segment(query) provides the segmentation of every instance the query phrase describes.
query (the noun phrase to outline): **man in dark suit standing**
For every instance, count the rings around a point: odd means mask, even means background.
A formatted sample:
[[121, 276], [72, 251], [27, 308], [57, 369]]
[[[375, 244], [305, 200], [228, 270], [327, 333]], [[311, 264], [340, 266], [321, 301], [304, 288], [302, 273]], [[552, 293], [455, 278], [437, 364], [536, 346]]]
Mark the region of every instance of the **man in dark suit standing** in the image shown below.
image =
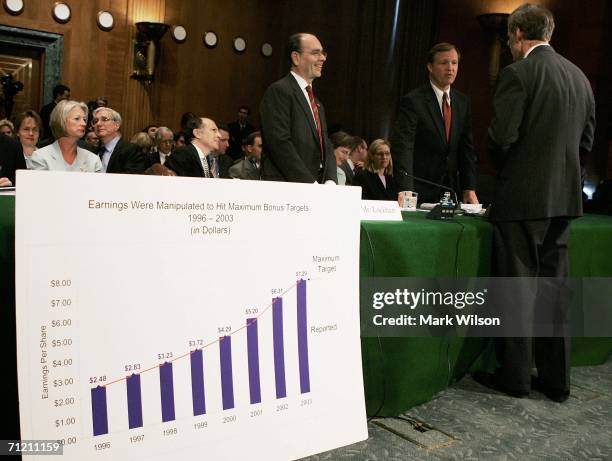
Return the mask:
[[40, 113], [40, 117], [42, 121], [42, 132], [40, 135], [40, 143], [46, 145], [53, 142], [53, 136], [49, 127], [50, 115], [57, 104], [62, 100], [66, 100], [70, 99], [70, 89], [67, 85], [59, 84], [54, 86], [52, 93], [53, 100], [41, 108]]
[[312, 85], [314, 79], [320, 77], [327, 55], [316, 36], [305, 33], [297, 33], [289, 38], [286, 55], [290, 65], [290, 73], [267, 88], [260, 105], [260, 114], [264, 149], [262, 159], [262, 179], [280, 181], [311, 183], [337, 182], [336, 163], [327, 134], [327, 128], [324, 108], [314, 95]]
[[419, 202], [437, 203], [444, 191], [437, 187], [413, 179], [411, 175], [453, 188], [464, 203], [479, 203], [475, 192], [476, 184], [476, 159], [473, 149], [471, 111], [469, 98], [451, 87], [457, 75], [460, 55], [456, 47], [448, 43], [439, 43], [429, 51], [427, 67], [429, 74], [429, 82], [406, 95], [401, 100], [398, 115], [391, 138], [391, 150], [393, 157], [394, 175], [400, 191], [409, 190], [419, 192]]
[[116, 111], [107, 107], [99, 107], [93, 111], [92, 123], [96, 134], [100, 140], [101, 144], [99, 153], [102, 163], [104, 172], [109, 173], [142, 174], [149, 165], [146, 154], [139, 149], [137, 145], [122, 140], [120, 130], [122, 120], [120, 114]]
[[233, 160], [236, 160], [243, 157], [244, 155], [242, 148], [243, 143], [247, 136], [255, 131], [255, 127], [248, 122], [248, 118], [250, 114], [250, 110], [249, 107], [242, 105], [238, 111], [238, 120], [235, 121], [228, 124], [229, 142], [229, 148], [227, 154], [230, 155]]
[[[542, 287], [546, 288], [552, 277], [562, 281], [568, 274], [568, 242], [571, 219], [582, 215], [580, 150], [590, 151], [593, 143], [595, 124], [595, 102], [589, 82], [580, 69], [557, 53], [549, 44], [554, 27], [554, 17], [545, 7], [526, 4], [513, 11], [508, 21], [509, 44], [515, 62], [502, 71], [493, 101], [494, 115], [489, 130], [489, 157], [498, 171], [490, 218], [494, 225], [494, 271], [497, 276], [530, 278], [538, 283], [537, 301], [523, 304], [540, 322], [557, 323], [566, 316], [567, 298], [562, 290], [554, 290], [543, 296]], [[501, 366], [493, 375], [480, 376], [480, 381], [511, 395], [522, 396], [528, 394], [532, 386], [553, 400], [561, 402], [568, 398], [570, 389], [570, 337], [556, 334], [556, 337], [534, 338], [533, 343], [538, 376], [531, 379], [532, 338], [496, 338], [496, 353]], [[552, 299], [552, 311], [542, 320], [543, 299]]]
[[174, 171], [179, 176], [212, 178], [210, 159], [212, 152], [218, 150], [221, 137], [217, 126], [214, 121], [208, 118], [202, 118], [198, 117], [189, 119], [185, 125], [185, 134], [187, 145], [178, 148], [167, 158], [164, 166]]

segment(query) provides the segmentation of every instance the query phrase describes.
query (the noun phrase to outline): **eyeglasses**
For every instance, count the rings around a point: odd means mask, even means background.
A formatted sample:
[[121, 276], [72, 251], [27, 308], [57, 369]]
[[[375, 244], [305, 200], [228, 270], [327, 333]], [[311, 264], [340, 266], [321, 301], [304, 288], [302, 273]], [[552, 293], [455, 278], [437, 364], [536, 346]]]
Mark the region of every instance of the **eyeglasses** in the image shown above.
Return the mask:
[[109, 117], [101, 116], [103, 117], [98, 118], [94, 118], [92, 121], [92, 125], [95, 125], [99, 123], [104, 122], [112, 121], [113, 119]]
[[305, 51], [303, 50], [299, 52], [303, 54], [310, 54], [310, 55], [315, 57], [318, 58], [322, 57], [327, 58], [328, 54], [328, 52], [324, 50], [315, 50]]

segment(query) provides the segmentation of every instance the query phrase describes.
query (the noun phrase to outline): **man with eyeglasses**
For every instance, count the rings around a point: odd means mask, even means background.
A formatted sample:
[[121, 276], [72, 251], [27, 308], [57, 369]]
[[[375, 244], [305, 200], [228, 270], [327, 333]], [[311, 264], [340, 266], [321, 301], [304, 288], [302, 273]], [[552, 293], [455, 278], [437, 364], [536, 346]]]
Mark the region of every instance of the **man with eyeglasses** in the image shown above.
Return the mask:
[[[499, 367], [492, 375], [474, 375], [483, 384], [514, 396], [526, 396], [533, 387], [554, 401], [562, 402], [568, 399], [570, 392], [570, 338], [566, 331], [569, 306], [569, 295], [562, 282], [568, 275], [568, 248], [571, 219], [583, 215], [580, 158], [581, 151], [590, 151], [593, 145], [595, 126], [595, 101], [589, 80], [578, 67], [560, 55], [549, 45], [555, 25], [552, 13], [542, 6], [523, 4], [508, 17], [507, 33], [514, 62], [501, 72], [493, 101], [493, 117], [488, 131], [489, 159], [498, 171], [489, 219], [493, 224], [494, 274], [499, 277], [517, 277], [538, 282], [536, 299], [528, 298], [523, 307], [523, 316], [534, 316], [539, 322], [554, 327], [550, 337], [501, 337], [494, 340]], [[510, 307], [515, 317], [517, 309], [516, 293], [512, 293], [514, 301]], [[532, 379], [532, 349], [538, 376]]]
[[288, 75], [269, 86], [264, 95], [260, 105], [260, 113], [264, 150], [262, 158], [262, 179], [266, 180], [311, 183], [337, 183], [336, 162], [331, 143], [327, 136], [327, 126], [323, 105], [315, 98], [312, 86], [314, 80], [320, 77], [327, 55], [317, 37], [307, 33], [296, 33], [289, 38], [286, 53], [290, 71]]
[[149, 155], [149, 167], [156, 163], [164, 165], [167, 158], [172, 152], [174, 145], [174, 135], [171, 129], [162, 125], [157, 130], [154, 137], [157, 148], [157, 152], [151, 152]]
[[128, 142], [124, 142], [121, 137], [120, 128], [122, 121], [120, 114], [116, 111], [107, 107], [100, 107], [93, 111], [92, 123], [96, 134], [100, 140], [100, 149], [98, 153], [101, 159], [104, 173], [113, 173], [141, 174], [147, 168], [148, 164], [146, 155], [134, 144]]

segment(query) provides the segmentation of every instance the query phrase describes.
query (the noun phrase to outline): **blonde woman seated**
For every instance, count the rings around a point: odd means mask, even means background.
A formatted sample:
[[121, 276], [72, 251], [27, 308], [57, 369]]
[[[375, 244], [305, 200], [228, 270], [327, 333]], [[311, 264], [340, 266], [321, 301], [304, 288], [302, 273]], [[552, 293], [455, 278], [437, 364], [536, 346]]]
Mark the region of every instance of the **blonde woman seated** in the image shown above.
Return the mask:
[[88, 109], [86, 103], [70, 100], [61, 100], [50, 114], [50, 128], [56, 141], [50, 145], [36, 150], [27, 161], [28, 169], [40, 170], [63, 171], [94, 172], [102, 172], [102, 166], [100, 158], [88, 150], [78, 147], [77, 143], [84, 134], [86, 130]]
[[376, 139], [370, 144], [364, 164], [363, 168], [355, 173], [353, 185], [362, 187], [362, 199], [371, 200], [388, 200], [397, 201], [398, 197], [398, 193], [396, 184], [392, 174], [392, 162], [389, 142], [383, 139]]

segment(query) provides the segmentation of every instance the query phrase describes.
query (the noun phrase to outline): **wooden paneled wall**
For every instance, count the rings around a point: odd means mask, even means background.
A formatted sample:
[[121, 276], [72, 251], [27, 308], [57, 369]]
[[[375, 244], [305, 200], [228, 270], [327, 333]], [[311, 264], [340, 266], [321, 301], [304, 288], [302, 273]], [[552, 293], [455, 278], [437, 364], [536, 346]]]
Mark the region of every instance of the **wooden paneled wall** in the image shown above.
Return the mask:
[[[485, 172], [491, 172], [486, 157], [486, 131], [492, 115], [491, 110], [492, 92], [487, 83], [487, 65], [489, 57], [489, 36], [480, 26], [477, 20], [477, 15], [485, 13], [509, 13], [526, 1], [520, 0], [441, 0], [439, 32], [439, 41], [446, 41], [456, 44], [462, 52], [459, 72], [455, 85], [459, 89], [471, 96], [473, 115], [475, 148], [481, 159], [481, 169]], [[610, 119], [610, 103], [605, 96], [610, 94], [610, 77], [604, 78], [604, 65], [610, 60], [604, 48], [603, 35], [609, 21], [609, 9], [606, 0], [591, 0], [587, 2], [575, 2], [571, 0], [532, 0], [531, 3], [542, 4], [551, 10], [555, 16], [556, 25], [551, 43], [554, 48], [581, 68], [590, 80], [596, 96], [598, 105], [607, 106], [604, 117]], [[605, 160], [607, 156], [608, 145], [604, 138], [610, 137], [605, 131], [608, 120], [598, 120], [598, 137], [593, 155], [589, 163], [589, 170], [594, 178], [605, 176]], [[505, 62], [511, 62], [511, 56], [506, 48]]]
[[[24, 0], [25, 10], [20, 16], [10, 16], [0, 6], [0, 24], [64, 34], [65, 42], [62, 82], [71, 86], [73, 98], [87, 101], [104, 94], [124, 118], [124, 133], [128, 138], [151, 122], [177, 128], [182, 113], [189, 111], [209, 116], [222, 124], [234, 120], [239, 106], [245, 104], [251, 107], [252, 122], [258, 124], [258, 105], [265, 88], [288, 71], [282, 50], [290, 33], [305, 31], [317, 34], [329, 54], [322, 76], [315, 84], [315, 91], [325, 105], [329, 123], [341, 123], [349, 130], [359, 127], [370, 137], [381, 135], [373, 122], [364, 117], [363, 109], [387, 104], [389, 90], [381, 77], [373, 87], [361, 88], [358, 84], [363, 67], [359, 70], [354, 63], [363, 62], [363, 51], [359, 45], [365, 32], [377, 34], [376, 24], [383, 25], [396, 0], [337, 0], [333, 1], [279, 0], [66, 0], [72, 8], [72, 19], [66, 24], [58, 24], [52, 19], [51, 10], [54, 0]], [[524, 0], [440, 0], [440, 21], [430, 26], [439, 30], [439, 40], [456, 43], [463, 52], [456, 86], [472, 98], [476, 149], [483, 159], [483, 170], [487, 169], [484, 151], [484, 140], [490, 116], [491, 93], [487, 79], [489, 52], [487, 35], [478, 24], [476, 15], [488, 12], [509, 12]], [[556, 48], [583, 68], [600, 94], [609, 94], [609, 79], [603, 79], [604, 45], [601, 32], [606, 30], [606, 0], [590, 0], [588, 9], [571, 0], [539, 0], [555, 13], [557, 22], [553, 43]], [[156, 80], [148, 86], [131, 79], [135, 25], [136, 21], [162, 21], [170, 25], [182, 24], [189, 34], [185, 43], [175, 43], [168, 31], [161, 41]], [[101, 31], [96, 24], [96, 13], [102, 9], [111, 11], [115, 18], [115, 28], [109, 32]], [[219, 35], [219, 45], [212, 50], [202, 45], [202, 34], [210, 29]], [[238, 35], [247, 40], [247, 51], [239, 55], [232, 50], [232, 41]], [[377, 15], [369, 26], [361, 13], [375, 1]], [[259, 49], [264, 42], [272, 43], [274, 55], [265, 59]], [[378, 56], [373, 56], [371, 72], [381, 71], [376, 64]], [[425, 69], [423, 62], [413, 62], [414, 67]], [[394, 117], [394, 108], [389, 106], [390, 122]], [[365, 102], [358, 106], [353, 102], [358, 99]], [[398, 30], [398, 34], [416, 33]], [[602, 91], [601, 85], [607, 85], [608, 91]]]

